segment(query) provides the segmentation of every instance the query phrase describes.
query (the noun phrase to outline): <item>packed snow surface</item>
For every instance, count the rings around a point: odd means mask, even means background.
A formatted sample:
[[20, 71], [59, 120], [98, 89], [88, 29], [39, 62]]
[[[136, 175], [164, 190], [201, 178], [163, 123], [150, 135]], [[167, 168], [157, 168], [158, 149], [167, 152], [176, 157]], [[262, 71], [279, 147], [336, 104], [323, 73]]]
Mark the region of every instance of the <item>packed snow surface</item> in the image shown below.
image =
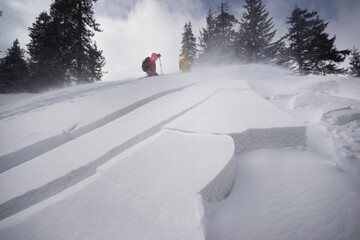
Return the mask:
[[360, 239], [360, 81], [349, 77], [339, 76], [297, 76], [288, 71], [270, 66], [245, 65], [204, 68], [194, 68], [192, 72], [185, 74], [177, 73], [150, 78], [98, 83], [55, 90], [40, 94], [0, 95], [0, 133], [2, 137], [0, 144], [0, 239], [150, 239], [288, 239]]

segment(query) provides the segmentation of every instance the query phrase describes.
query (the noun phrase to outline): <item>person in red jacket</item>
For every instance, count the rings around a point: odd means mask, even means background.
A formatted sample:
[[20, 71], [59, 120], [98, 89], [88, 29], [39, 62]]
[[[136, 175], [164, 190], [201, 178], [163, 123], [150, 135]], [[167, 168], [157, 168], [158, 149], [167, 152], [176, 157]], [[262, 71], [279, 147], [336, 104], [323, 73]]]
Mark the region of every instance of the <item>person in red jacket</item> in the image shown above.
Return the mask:
[[160, 57], [162, 56], [160, 54], [152, 53], [152, 54], [149, 60], [149, 67], [147, 71], [146, 72], [148, 76], [154, 76], [158, 75], [156, 71], [156, 60]]

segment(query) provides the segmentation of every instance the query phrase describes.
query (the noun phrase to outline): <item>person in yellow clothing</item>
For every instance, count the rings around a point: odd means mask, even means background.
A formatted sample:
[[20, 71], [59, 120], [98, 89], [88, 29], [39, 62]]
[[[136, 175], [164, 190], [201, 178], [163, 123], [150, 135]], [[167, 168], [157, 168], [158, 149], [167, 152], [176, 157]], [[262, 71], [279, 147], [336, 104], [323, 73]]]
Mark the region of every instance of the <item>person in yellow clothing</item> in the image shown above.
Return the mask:
[[179, 62], [179, 67], [182, 72], [189, 72], [191, 68], [191, 61], [187, 55], [186, 51], [182, 56]]

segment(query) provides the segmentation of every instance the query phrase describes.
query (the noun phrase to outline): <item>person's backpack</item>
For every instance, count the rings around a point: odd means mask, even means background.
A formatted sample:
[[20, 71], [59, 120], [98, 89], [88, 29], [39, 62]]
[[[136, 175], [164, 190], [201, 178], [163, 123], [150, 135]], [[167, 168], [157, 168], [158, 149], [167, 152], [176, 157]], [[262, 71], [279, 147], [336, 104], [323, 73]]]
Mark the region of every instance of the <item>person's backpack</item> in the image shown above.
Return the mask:
[[149, 65], [150, 57], [146, 57], [144, 61], [143, 59], [142, 65], [142, 69], [145, 73], [149, 68]]

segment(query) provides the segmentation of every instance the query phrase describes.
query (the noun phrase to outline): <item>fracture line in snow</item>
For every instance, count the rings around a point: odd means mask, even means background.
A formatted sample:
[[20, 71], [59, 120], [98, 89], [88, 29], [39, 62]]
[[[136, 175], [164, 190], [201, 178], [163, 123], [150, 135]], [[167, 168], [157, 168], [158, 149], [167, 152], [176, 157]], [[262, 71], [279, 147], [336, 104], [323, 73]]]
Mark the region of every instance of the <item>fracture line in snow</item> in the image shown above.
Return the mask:
[[231, 135], [229, 134], [224, 133], [208, 132], [202, 132], [192, 131], [180, 129], [168, 127], [164, 127], [161, 129], [177, 132], [189, 134], [197, 134], [201, 133], [202, 134], [219, 135]]
[[334, 112], [346, 110], [350, 110], [351, 108], [351, 106], [348, 106], [346, 107], [334, 109], [324, 113], [325, 114], [333, 113]]
[[106, 116], [78, 129], [74, 131], [70, 130], [62, 133], [62, 134], [50, 137], [30, 145], [8, 154], [0, 156], [0, 174], [10, 169], [28, 161], [49, 151], [60, 146], [81, 136], [105, 125], [129, 113], [150, 102], [169, 94], [180, 91], [197, 83], [195, 83], [189, 85], [164, 91], [138, 101], [130, 105], [112, 113]]
[[214, 92], [202, 100], [181, 112], [170, 117], [161, 122], [156, 125], [129, 139], [127, 141], [112, 149], [88, 164], [76, 169], [65, 175], [36, 189], [34, 189], [1, 204], [0, 207], [0, 221], [24, 210], [36, 204], [57, 194], [95, 174], [98, 167], [128, 149], [146, 139], [161, 131], [163, 126], [167, 124], [206, 101], [217, 93], [218, 91]]

